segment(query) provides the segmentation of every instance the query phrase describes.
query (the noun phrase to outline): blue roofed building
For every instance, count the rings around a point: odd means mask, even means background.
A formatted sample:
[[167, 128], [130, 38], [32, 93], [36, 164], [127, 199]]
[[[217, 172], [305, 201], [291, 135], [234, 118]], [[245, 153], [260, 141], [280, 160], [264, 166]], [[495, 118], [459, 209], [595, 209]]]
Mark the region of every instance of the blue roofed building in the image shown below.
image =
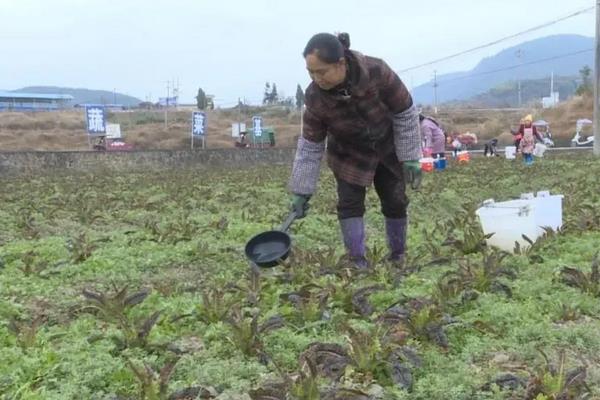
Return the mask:
[[5, 91], [0, 91], [0, 111], [50, 111], [67, 109], [72, 107], [74, 97], [70, 95], [60, 94], [25, 93]]

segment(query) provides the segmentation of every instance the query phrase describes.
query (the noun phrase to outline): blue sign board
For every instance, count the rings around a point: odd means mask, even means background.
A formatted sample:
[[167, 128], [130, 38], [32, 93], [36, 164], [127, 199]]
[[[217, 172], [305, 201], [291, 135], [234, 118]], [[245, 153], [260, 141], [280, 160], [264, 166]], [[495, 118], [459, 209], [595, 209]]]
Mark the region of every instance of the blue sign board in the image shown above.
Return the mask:
[[197, 112], [193, 112], [192, 121], [192, 135], [195, 136], [205, 136], [206, 128], [206, 115], [204, 112], [196, 111]]
[[262, 117], [258, 116], [255, 116], [252, 118], [253, 122], [253, 132], [255, 137], [260, 137], [262, 136], [263, 126], [263, 122]]
[[174, 96], [172, 97], [159, 97], [159, 101], [158, 102], [160, 106], [167, 107], [176, 107], [178, 104], [178, 96]]
[[97, 135], [102, 136], [106, 134], [106, 115], [105, 110], [103, 106], [90, 105], [85, 107], [86, 119], [86, 123], [87, 131], [89, 135]]

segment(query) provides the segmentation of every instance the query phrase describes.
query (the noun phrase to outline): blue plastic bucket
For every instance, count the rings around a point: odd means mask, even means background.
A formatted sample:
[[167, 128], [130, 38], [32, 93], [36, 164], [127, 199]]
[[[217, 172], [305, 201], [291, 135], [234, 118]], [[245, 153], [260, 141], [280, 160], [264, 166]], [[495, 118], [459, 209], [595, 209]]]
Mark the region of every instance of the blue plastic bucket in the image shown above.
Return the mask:
[[444, 158], [439, 158], [434, 161], [434, 166], [436, 170], [444, 170], [446, 167], [446, 159]]

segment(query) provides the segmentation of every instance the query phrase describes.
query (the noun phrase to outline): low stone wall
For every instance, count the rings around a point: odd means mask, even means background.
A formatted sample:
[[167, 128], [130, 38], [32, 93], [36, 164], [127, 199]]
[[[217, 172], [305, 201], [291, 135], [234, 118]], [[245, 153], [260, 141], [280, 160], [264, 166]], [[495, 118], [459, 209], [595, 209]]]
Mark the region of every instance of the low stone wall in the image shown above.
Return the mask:
[[73, 152], [0, 152], [0, 175], [68, 171], [96, 172], [109, 170], [120, 171], [131, 171], [186, 168], [239, 167], [266, 164], [275, 165], [280, 164], [291, 165], [295, 152], [294, 148], [270, 148], [266, 149], [223, 149], [205, 150], [171, 151], [160, 150], [154, 151], [106, 152], [79, 151]]

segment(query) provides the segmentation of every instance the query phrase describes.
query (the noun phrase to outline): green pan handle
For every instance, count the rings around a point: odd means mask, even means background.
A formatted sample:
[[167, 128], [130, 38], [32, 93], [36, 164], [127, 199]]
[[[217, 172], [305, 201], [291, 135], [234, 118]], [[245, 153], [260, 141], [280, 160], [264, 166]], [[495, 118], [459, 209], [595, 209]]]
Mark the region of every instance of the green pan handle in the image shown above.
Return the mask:
[[286, 219], [281, 226], [279, 230], [283, 232], [287, 232], [287, 231], [296, 218], [296, 213], [295, 211], [291, 211], [289, 215], [288, 215]]

